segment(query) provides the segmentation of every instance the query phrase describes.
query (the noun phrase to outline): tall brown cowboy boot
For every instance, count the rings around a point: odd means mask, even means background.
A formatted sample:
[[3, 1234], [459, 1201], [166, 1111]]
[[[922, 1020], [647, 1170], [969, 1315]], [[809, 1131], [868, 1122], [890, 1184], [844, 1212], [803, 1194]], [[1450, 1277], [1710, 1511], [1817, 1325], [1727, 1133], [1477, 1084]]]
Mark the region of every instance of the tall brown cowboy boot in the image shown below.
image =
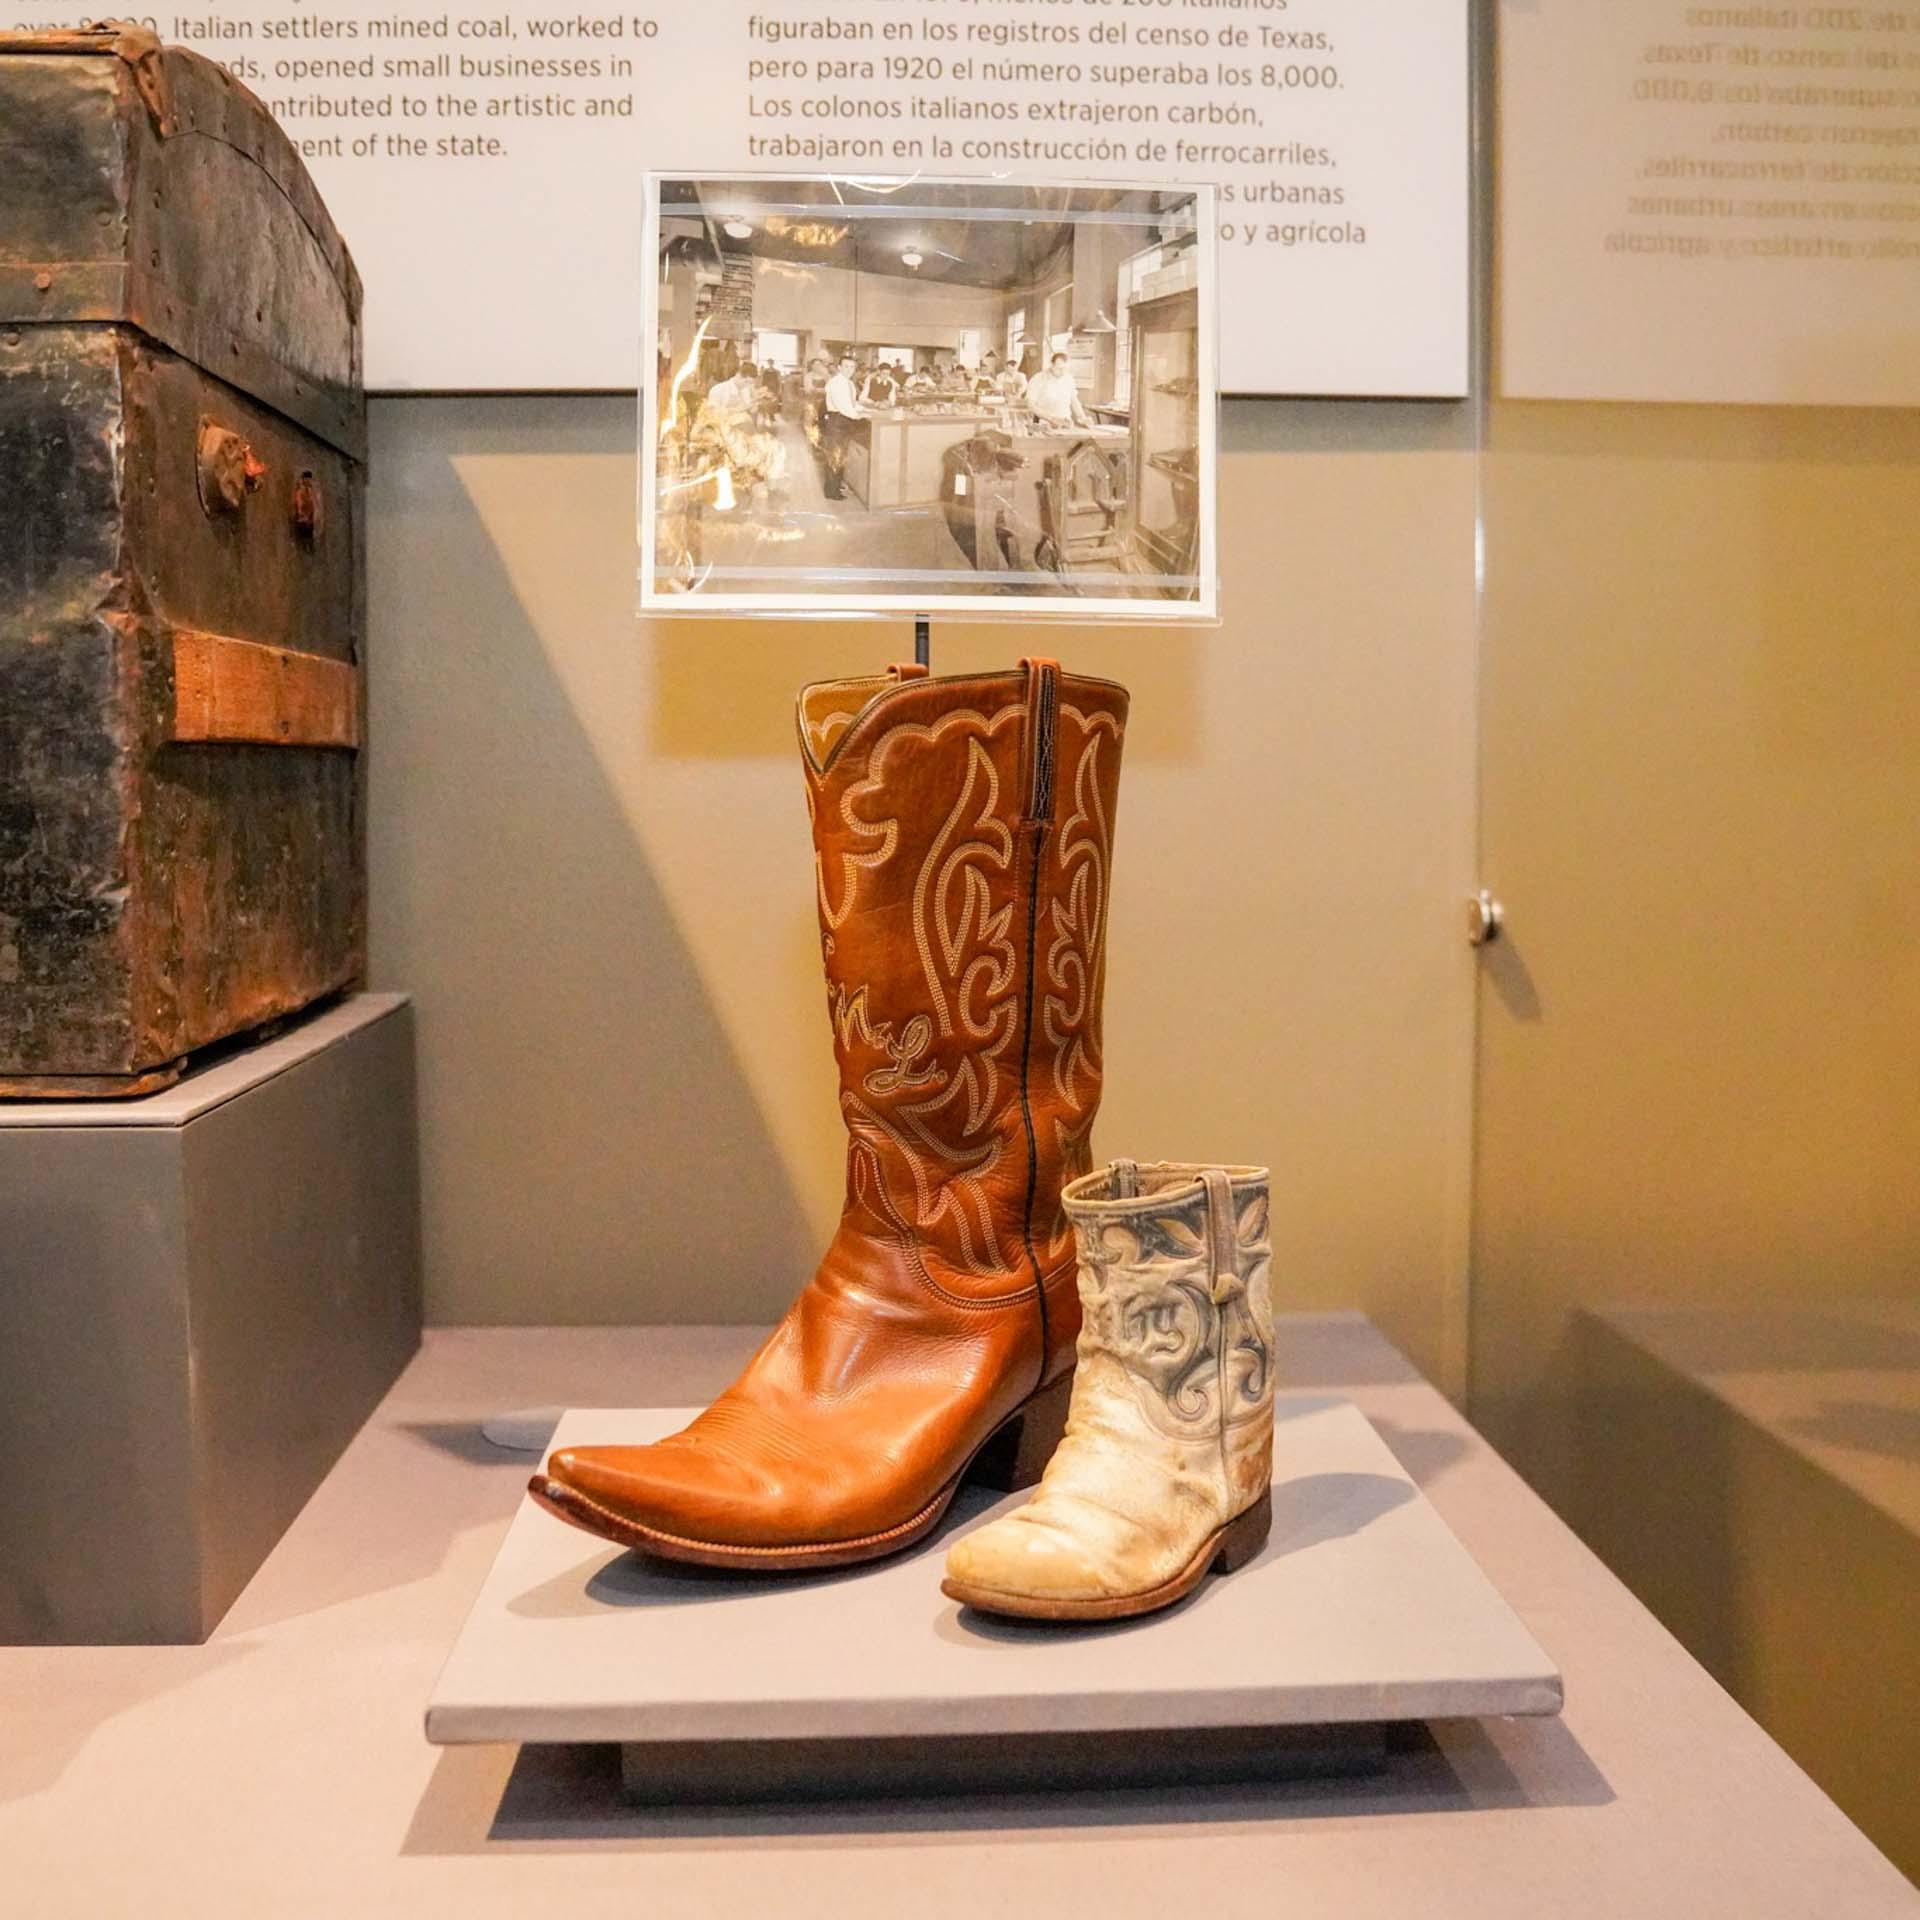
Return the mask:
[[1011, 672], [927, 680], [917, 668], [804, 689], [797, 717], [814, 833], [822, 941], [849, 1149], [842, 1221], [815, 1275], [736, 1383], [686, 1430], [651, 1446], [577, 1446], [554, 1454], [530, 1489], [554, 1513], [606, 1539], [699, 1564], [781, 1571], [855, 1563], [901, 1550], [934, 1528], [969, 1469], [1009, 1489], [1034, 1483], [1063, 1426], [1080, 1321], [1074, 1240], [1060, 1203], [1063, 1184], [1085, 1171], [1102, 1078], [1100, 1015], [1110, 858], [1127, 693], [1036, 659]]

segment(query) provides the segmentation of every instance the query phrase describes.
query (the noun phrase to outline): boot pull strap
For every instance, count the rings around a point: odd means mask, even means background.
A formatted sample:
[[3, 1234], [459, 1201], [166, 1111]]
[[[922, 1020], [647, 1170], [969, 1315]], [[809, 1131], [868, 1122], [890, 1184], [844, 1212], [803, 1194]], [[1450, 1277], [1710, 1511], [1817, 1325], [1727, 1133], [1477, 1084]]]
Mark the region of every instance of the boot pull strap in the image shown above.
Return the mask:
[[1033, 657], [1022, 660], [1026, 681], [1022, 748], [1025, 801], [1024, 821], [1027, 825], [1050, 823], [1054, 812], [1054, 762], [1059, 694], [1059, 663], [1051, 658]]
[[1240, 1287], [1237, 1265], [1237, 1223], [1229, 1175], [1220, 1168], [1210, 1167], [1202, 1170], [1201, 1177], [1207, 1197], [1212, 1299], [1215, 1305], [1224, 1304]]
[[907, 681], [923, 679], [929, 677], [929, 667], [917, 661], [891, 664], [887, 670], [888, 678], [897, 681]]
[[[1203, 1168], [1201, 1178], [1206, 1191], [1211, 1274], [1210, 1298], [1217, 1313], [1223, 1311], [1243, 1288], [1237, 1268], [1237, 1225], [1229, 1175], [1218, 1167]], [[1232, 1466], [1228, 1436], [1229, 1393], [1227, 1328], [1223, 1324], [1216, 1327], [1215, 1357], [1220, 1416], [1218, 1439], [1220, 1468], [1224, 1485], [1232, 1485]]]
[[1128, 1200], [1138, 1197], [1138, 1163], [1131, 1159], [1116, 1159], [1110, 1165], [1110, 1198]]

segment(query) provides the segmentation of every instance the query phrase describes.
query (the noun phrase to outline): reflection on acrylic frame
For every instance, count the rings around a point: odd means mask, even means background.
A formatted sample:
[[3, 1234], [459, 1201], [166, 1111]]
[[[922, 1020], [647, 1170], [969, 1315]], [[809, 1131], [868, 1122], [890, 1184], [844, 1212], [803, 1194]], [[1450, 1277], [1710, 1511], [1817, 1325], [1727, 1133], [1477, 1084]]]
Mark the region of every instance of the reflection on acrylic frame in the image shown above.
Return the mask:
[[1054, 615], [1080, 620], [1214, 621], [1217, 617], [1215, 220], [1210, 188], [1020, 184], [991, 180], [648, 175], [640, 469], [641, 604], [647, 611], [688, 613]]

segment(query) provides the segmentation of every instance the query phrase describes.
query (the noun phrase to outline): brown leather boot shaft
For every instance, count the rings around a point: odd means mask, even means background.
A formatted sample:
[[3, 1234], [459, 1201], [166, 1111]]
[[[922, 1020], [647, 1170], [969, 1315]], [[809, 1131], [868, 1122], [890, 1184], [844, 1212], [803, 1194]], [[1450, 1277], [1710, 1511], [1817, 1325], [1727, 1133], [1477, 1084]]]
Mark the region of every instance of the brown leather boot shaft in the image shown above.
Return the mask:
[[[1126, 694], [1114, 685], [1064, 675], [1049, 661], [1000, 675], [828, 685], [802, 694], [799, 720], [814, 832], [822, 945], [848, 1141], [848, 1222], [905, 1248], [930, 1285], [972, 1303], [1015, 1300], [1072, 1267], [1072, 1237], [1059, 1204], [1061, 1186], [1085, 1169], [1101, 1085], [1100, 1024], [1107, 886]], [[1071, 1326], [1049, 1326], [1049, 1358], [1073, 1335]]]

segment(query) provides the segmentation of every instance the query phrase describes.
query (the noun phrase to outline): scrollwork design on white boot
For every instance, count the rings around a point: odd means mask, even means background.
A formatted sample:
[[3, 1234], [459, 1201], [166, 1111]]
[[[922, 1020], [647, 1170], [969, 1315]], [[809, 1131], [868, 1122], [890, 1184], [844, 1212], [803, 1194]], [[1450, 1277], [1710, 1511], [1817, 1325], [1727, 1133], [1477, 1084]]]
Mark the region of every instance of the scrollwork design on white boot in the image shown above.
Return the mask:
[[1030, 1503], [954, 1543], [943, 1591], [982, 1610], [1056, 1619], [1116, 1618], [1153, 1610], [1184, 1597], [1211, 1569], [1230, 1571], [1258, 1553], [1269, 1529], [1274, 1377], [1267, 1175], [1264, 1169], [1118, 1162], [1065, 1188], [1062, 1202], [1077, 1236], [1083, 1323], [1067, 1431]]

